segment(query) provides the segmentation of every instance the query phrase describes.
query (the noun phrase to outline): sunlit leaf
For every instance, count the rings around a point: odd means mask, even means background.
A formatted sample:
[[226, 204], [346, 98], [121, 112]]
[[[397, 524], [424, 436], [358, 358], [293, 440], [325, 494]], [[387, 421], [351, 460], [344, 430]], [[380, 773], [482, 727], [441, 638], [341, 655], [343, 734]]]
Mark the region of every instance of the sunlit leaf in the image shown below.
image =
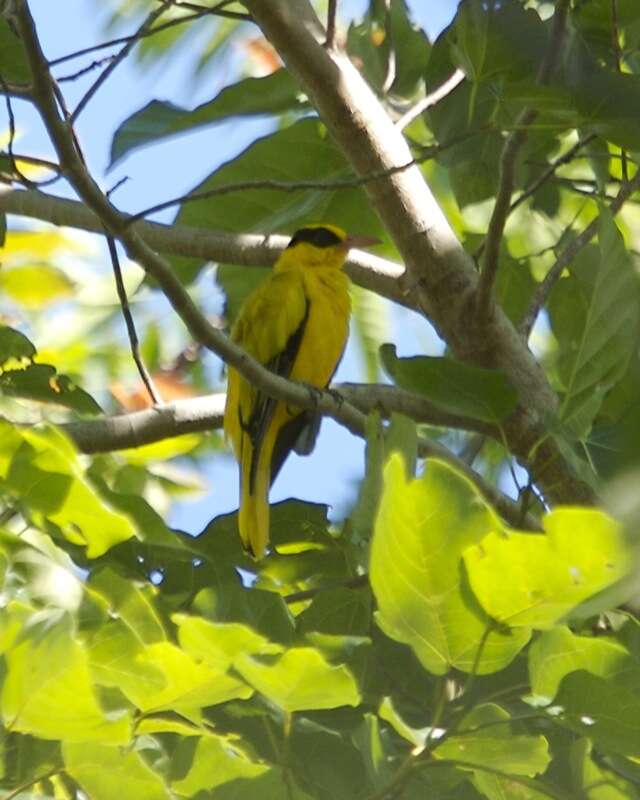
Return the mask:
[[69, 621], [55, 625], [40, 637], [35, 629], [31, 636], [24, 636], [6, 655], [8, 671], [2, 689], [2, 714], [5, 727], [42, 737], [81, 743], [99, 742], [115, 744], [127, 744], [131, 734], [131, 719], [124, 711], [109, 719], [98, 703], [94, 686], [91, 679], [86, 650], [73, 635]]
[[385, 484], [371, 549], [370, 580], [378, 605], [376, 620], [384, 632], [393, 639], [410, 645], [426, 669], [436, 674], [444, 674], [451, 667], [483, 674], [505, 667], [528, 641], [529, 633], [525, 628], [516, 631], [492, 630], [490, 619], [473, 596], [461, 570], [461, 557], [466, 548], [483, 540], [492, 531], [501, 530], [501, 523], [470, 483], [446, 464], [433, 460], [428, 461], [422, 478], [408, 482], [401, 459], [395, 454], [385, 468]]
[[144, 760], [137, 751], [88, 743], [86, 744], [64, 744], [63, 751], [65, 768], [73, 778], [93, 800], [112, 800], [116, 796], [122, 800], [171, 800], [171, 794], [161, 778]]
[[[472, 590], [487, 613], [495, 620], [516, 627], [547, 629], [568, 615], [580, 603], [627, 575], [632, 564], [631, 556], [625, 544], [619, 525], [604, 512], [592, 509], [567, 508], [554, 510], [543, 519], [546, 535], [515, 532], [491, 532], [482, 541], [467, 548], [464, 553], [464, 560]], [[496, 584], [496, 574], [502, 577]]]
[[262, 662], [249, 656], [245, 656], [236, 663], [236, 668], [244, 678], [260, 692], [285, 711], [292, 712], [307, 709], [328, 709], [346, 705], [356, 706], [360, 701], [358, 689], [352, 675], [344, 666], [334, 666], [328, 663], [318, 651], [312, 648], [291, 648], [275, 661], [271, 663]]

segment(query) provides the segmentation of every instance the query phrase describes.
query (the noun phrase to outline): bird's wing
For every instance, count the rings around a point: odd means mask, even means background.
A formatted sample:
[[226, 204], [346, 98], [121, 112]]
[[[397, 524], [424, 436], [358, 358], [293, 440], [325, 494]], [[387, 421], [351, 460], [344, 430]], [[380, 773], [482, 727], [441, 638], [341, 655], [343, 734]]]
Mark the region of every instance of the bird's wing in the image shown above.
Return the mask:
[[[232, 338], [272, 371], [285, 377], [289, 376], [303, 337], [308, 311], [308, 305], [302, 283], [294, 273], [274, 274], [253, 294], [243, 308], [232, 333]], [[255, 471], [258, 467], [263, 440], [273, 417], [278, 401], [261, 392], [242, 379], [234, 370], [230, 370], [227, 408], [229, 412], [225, 424], [228, 434], [233, 441], [237, 456], [242, 457], [243, 439], [247, 435], [251, 444], [251, 469], [249, 475], [250, 492], [255, 479]]]

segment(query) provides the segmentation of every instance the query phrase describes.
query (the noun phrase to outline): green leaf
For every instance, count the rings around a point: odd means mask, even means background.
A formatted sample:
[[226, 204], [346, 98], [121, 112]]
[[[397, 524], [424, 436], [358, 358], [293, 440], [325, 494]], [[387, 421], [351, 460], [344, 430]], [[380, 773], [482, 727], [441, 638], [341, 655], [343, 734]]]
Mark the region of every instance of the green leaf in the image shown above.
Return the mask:
[[66, 744], [62, 745], [66, 770], [92, 800], [133, 800], [171, 800], [171, 794], [159, 775], [148, 766], [138, 752], [88, 743]]
[[95, 415], [101, 411], [100, 407], [92, 397], [65, 375], [58, 374], [53, 366], [42, 364], [31, 363], [25, 366], [6, 368], [0, 372], [0, 394], [7, 396], [20, 398], [58, 405], [83, 414]]
[[392, 757], [386, 744], [387, 737], [381, 729], [380, 721], [376, 715], [371, 713], [365, 713], [359, 726], [352, 736], [354, 743], [362, 753], [370, 783], [374, 787], [388, 784], [393, 776], [393, 769], [389, 762]]
[[186, 775], [179, 780], [173, 781], [172, 790], [182, 796], [192, 798], [200, 791], [211, 791], [224, 784], [239, 778], [251, 779], [269, 771], [270, 766], [251, 761], [243, 750], [233, 741], [233, 737], [209, 734], [203, 737], [197, 742], [192, 762]]
[[524, 10], [516, 0], [503, 0], [499, 2], [487, 2], [483, 0], [467, 0], [460, 5], [452, 27], [448, 31], [447, 36], [454, 59], [470, 80], [478, 83], [494, 80], [501, 75], [511, 81], [535, 76], [542, 54], [546, 51], [547, 43], [545, 28], [538, 13], [534, 9]]
[[31, 82], [31, 74], [26, 55], [19, 36], [4, 18], [0, 18], [0, 74], [6, 83], [27, 84]]
[[276, 654], [282, 652], [283, 648], [262, 636], [249, 627], [238, 623], [217, 623], [198, 617], [193, 617], [182, 614], [176, 614], [171, 618], [178, 626], [178, 638], [181, 646], [190, 656], [214, 668], [225, 670], [236, 662], [242, 655], [267, 654]]
[[232, 117], [278, 113], [305, 108], [306, 104], [295, 81], [287, 70], [281, 69], [264, 77], [244, 79], [233, 85], [226, 87], [215, 97], [190, 111], [169, 103], [154, 100], [128, 118], [119, 126], [114, 135], [111, 150], [111, 167], [133, 149], [156, 142], [185, 131], [192, 130]]
[[375, 383], [378, 379], [380, 369], [378, 355], [379, 349], [383, 342], [389, 339], [391, 327], [390, 312], [390, 304], [386, 299], [375, 293], [354, 284], [351, 288], [352, 310], [352, 330], [360, 346], [364, 361], [364, 370], [367, 382]]
[[554, 332], [559, 340], [560, 350], [558, 373], [564, 387], [564, 395], [559, 413], [560, 420], [579, 438], [584, 437], [589, 431], [606, 393], [624, 374], [636, 343], [640, 313], [640, 296], [637, 279], [622, 238], [609, 212], [602, 208], [599, 223], [600, 256], [598, 265], [586, 254], [575, 267], [572, 276], [559, 281], [552, 295], [549, 308]]
[[380, 356], [386, 370], [399, 387], [424, 395], [435, 404], [447, 411], [495, 423], [501, 422], [517, 405], [517, 393], [503, 372], [470, 366], [446, 357], [431, 357], [419, 356], [407, 358], [397, 358], [395, 345], [385, 344], [380, 348]]
[[412, 479], [415, 475], [418, 455], [417, 454], [417, 429], [416, 424], [411, 418], [399, 413], [394, 412], [391, 416], [391, 419], [386, 439], [386, 451], [390, 454], [396, 452], [400, 454], [404, 460], [407, 477]]
[[555, 696], [562, 679], [569, 673], [579, 670], [584, 670], [601, 677], [617, 680], [620, 673], [632, 669], [636, 664], [625, 647], [618, 642], [607, 637], [597, 637], [579, 636], [571, 632], [567, 627], [559, 626], [543, 633], [530, 647], [528, 655], [531, 688], [534, 695], [544, 697], [551, 701]]
[[[112, 510], [95, 492], [85, 477], [79, 460], [68, 439], [53, 427], [44, 427], [40, 429], [22, 429], [17, 436], [6, 478], [6, 486], [20, 497], [20, 501], [29, 511], [33, 518], [43, 524], [45, 519], [55, 524], [65, 538], [75, 544], [86, 546], [87, 558], [95, 558], [103, 554], [113, 546], [135, 535], [134, 527], [128, 518]], [[0, 423], [0, 431], [3, 427], [8, 435], [11, 429], [8, 423]]]
[[303, 633], [318, 632], [338, 636], [364, 636], [369, 632], [371, 616], [371, 608], [370, 595], [365, 589], [352, 589], [339, 587], [329, 592], [321, 592], [315, 597], [310, 605], [297, 618], [297, 629]]
[[125, 697], [137, 697], [152, 693], [158, 693], [166, 687], [167, 681], [163, 672], [151, 663], [144, 663], [144, 645], [130, 628], [120, 620], [116, 619], [100, 627], [92, 638], [88, 648], [88, 653], [92, 675], [95, 681], [102, 686], [118, 688]]
[[89, 584], [93, 590], [99, 592], [104, 599], [108, 601], [110, 614], [114, 617], [121, 618], [142, 644], [150, 644], [166, 640], [166, 636], [163, 624], [152, 602], [153, 589], [149, 584], [141, 588], [130, 579], [126, 579], [111, 567], [105, 567], [96, 572], [91, 576]]
[[360, 487], [357, 505], [351, 516], [354, 537], [359, 541], [369, 541], [372, 535], [373, 528], [383, 484], [382, 472], [385, 461], [385, 450], [384, 431], [379, 413], [374, 412], [367, 415], [366, 424], [365, 474]]
[[592, 800], [627, 800], [638, 797], [637, 787], [638, 779], [631, 781], [625, 779], [622, 765], [611, 764], [619, 768], [615, 771], [606, 768], [607, 763], [596, 754], [597, 764], [592, 757], [593, 744], [588, 738], [576, 740], [571, 748], [570, 757], [574, 782], [577, 791], [584, 792], [584, 796]]
[[164, 679], [164, 686], [159, 690], [152, 686], [145, 687], [133, 686], [122, 687], [123, 693], [139, 708], [144, 711], [173, 710], [187, 717], [198, 718], [201, 709], [236, 699], [245, 699], [251, 696], [252, 690], [242, 681], [218, 669], [214, 669], [205, 664], [198, 662], [182, 650], [169, 642], [159, 642], [146, 646], [136, 661], [144, 667], [151, 667], [160, 672]]
[[432, 729], [428, 727], [417, 729], [410, 726], [400, 715], [394, 706], [392, 699], [389, 697], [384, 697], [378, 710], [378, 714], [380, 718], [388, 722], [399, 735], [416, 747], [423, 747]]
[[545, 771], [551, 759], [547, 740], [543, 736], [515, 735], [509, 723], [510, 715], [502, 708], [494, 704], [478, 705], [464, 720], [460, 726], [459, 733], [450, 737], [434, 749], [435, 758], [449, 759], [493, 768], [509, 774], [533, 777]]
[[49, 264], [43, 263], [4, 267], [0, 271], [0, 290], [11, 299], [25, 308], [32, 310], [39, 310], [53, 303], [69, 297], [73, 294], [74, 285], [63, 271]]
[[256, 589], [251, 590], [223, 581], [219, 586], [205, 589], [198, 593], [192, 609], [215, 622], [228, 623], [240, 623], [249, 627], [259, 634], [263, 635], [266, 640], [287, 644], [291, 642], [295, 631], [293, 618], [282, 597], [275, 593]]
[[547, 535], [512, 532], [491, 532], [482, 541], [467, 548], [464, 553], [464, 560], [472, 590], [487, 613], [495, 620], [516, 627], [547, 629], [568, 615], [580, 603], [627, 575], [631, 566], [631, 559], [618, 523], [602, 511], [585, 508], [565, 508], [555, 510], [544, 517], [543, 524]]
[[447, 464], [429, 459], [421, 479], [407, 482], [401, 457], [391, 456], [385, 471], [385, 484], [371, 549], [370, 582], [378, 603], [377, 622], [384, 632], [394, 640], [410, 645], [425, 668], [436, 674], [445, 674], [450, 667], [485, 674], [504, 668], [528, 641], [529, 633], [526, 629], [515, 631], [492, 630], [490, 620], [469, 590], [461, 570], [461, 555], [469, 545], [480, 543], [492, 530], [501, 530], [501, 523], [470, 482]]
[[333, 666], [314, 648], [300, 647], [289, 649], [273, 663], [265, 663], [246, 655], [239, 659], [236, 664], [237, 671], [258, 691], [288, 713], [308, 709], [330, 709], [345, 705], [357, 706], [361, 699], [352, 674], [343, 666]]
[[128, 744], [131, 734], [131, 720], [128, 714], [120, 713], [108, 719], [98, 703], [90, 673], [87, 654], [84, 648], [74, 637], [68, 618], [39, 635], [36, 627], [29, 636], [25, 633], [5, 657], [8, 669], [2, 689], [2, 715], [5, 726], [15, 731], [32, 734], [39, 737], [81, 743], [85, 747], [91, 742]]
[[361, 23], [350, 25], [347, 38], [347, 49], [351, 58], [359, 65], [369, 82], [378, 90], [382, 90], [386, 81], [389, 67], [390, 51], [393, 50], [394, 66], [393, 80], [390, 86], [385, 87], [385, 92], [390, 91], [396, 96], [412, 97], [417, 90], [430, 54], [430, 44], [423, 30], [412, 23], [407, 3], [403, 0], [397, 0], [389, 5], [387, 17], [386, 4], [371, 0], [369, 8]]
[[583, 671], [578, 671], [570, 674], [563, 679], [554, 704], [559, 706], [563, 711], [561, 718], [571, 729], [590, 739], [600, 751], [640, 758], [640, 698], [638, 694], [612, 680], [595, 676]]
[[5, 326], [0, 326], [0, 365], [4, 365], [9, 359], [26, 359], [30, 360], [35, 356], [36, 348], [28, 338], [20, 332], [12, 328]]

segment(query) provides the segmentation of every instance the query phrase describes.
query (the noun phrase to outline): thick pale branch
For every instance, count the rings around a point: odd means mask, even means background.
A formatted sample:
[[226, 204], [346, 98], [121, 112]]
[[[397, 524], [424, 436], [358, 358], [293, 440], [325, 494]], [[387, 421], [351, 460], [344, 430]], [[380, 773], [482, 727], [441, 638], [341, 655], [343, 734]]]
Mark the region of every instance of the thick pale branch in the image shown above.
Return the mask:
[[[242, 266], [271, 266], [287, 243], [287, 237], [278, 235], [230, 234], [192, 227], [139, 221], [131, 226], [132, 231], [148, 246], [162, 253], [198, 258], [214, 262], [236, 264]], [[100, 218], [82, 202], [55, 197], [36, 191], [9, 190], [0, 192], [0, 211], [65, 226], [103, 234], [104, 226]], [[363, 251], [350, 251], [346, 270], [353, 281], [361, 286], [413, 309], [412, 293], [405, 294], [398, 282], [403, 273], [403, 266]]]
[[82, 421], [67, 423], [61, 426], [67, 433], [81, 452], [88, 454], [110, 452], [138, 447], [181, 435], [197, 432], [206, 432], [222, 427], [226, 395], [223, 393], [180, 400], [139, 411]]
[[[473, 302], [479, 280], [474, 264], [454, 234], [417, 166], [366, 184], [365, 189], [405, 261], [409, 279], [419, 295], [420, 305], [459, 359], [478, 364], [499, 367], [507, 373], [519, 393], [521, 405], [510, 426], [508, 444], [512, 451], [525, 460], [537, 444], [532, 471], [550, 502], [593, 502], [593, 493], [571, 470], [545, 431], [543, 421], [555, 412], [557, 400], [536, 360], [502, 311], [494, 305], [480, 327], [474, 323]], [[408, 144], [345, 53], [323, 49], [324, 31], [307, 0], [245, 0], [245, 5], [319, 111], [327, 127], [359, 176], [405, 164], [411, 159]]]
[[[223, 392], [206, 396], [179, 400], [143, 410], [66, 424], [62, 426], [72, 438], [80, 451], [87, 454], [127, 449], [194, 432], [206, 432], [222, 427], [224, 408], [226, 396]], [[419, 395], [386, 385], [341, 383], [332, 385], [332, 391], [337, 392], [364, 415], [375, 409], [387, 417], [393, 412], [402, 413], [418, 422], [435, 426], [478, 432], [498, 438], [499, 434], [494, 427], [481, 421], [444, 412]]]
[[[225, 401], [224, 393], [182, 400], [140, 411], [87, 421], [68, 423], [62, 426], [81, 452], [90, 454], [138, 447], [179, 435], [196, 432], [205, 432], [222, 427]], [[520, 505], [492, 486], [468, 465], [439, 442], [428, 439], [419, 439], [418, 451], [421, 458], [436, 457], [446, 461], [467, 476], [484, 496], [509, 523], [521, 527], [523, 523]], [[336, 413], [332, 415], [340, 422], [349, 421], [348, 427], [358, 436], [365, 436], [366, 415], [345, 402], [341, 403], [326, 393], [319, 397], [319, 406], [323, 406], [326, 396], [336, 402]], [[356, 404], [359, 400], [366, 409], [366, 395], [386, 394], [387, 405], [394, 405], [387, 392], [379, 392], [390, 387], [346, 386], [335, 386], [351, 396]], [[398, 394], [395, 404], [406, 411], [410, 410], [401, 396], [408, 393], [391, 389]], [[532, 530], [540, 526], [533, 515], [526, 515], [524, 522]], [[438, 411], [432, 424], [439, 424]], [[430, 416], [423, 408], [421, 416]], [[462, 425], [462, 417], [457, 420]]]

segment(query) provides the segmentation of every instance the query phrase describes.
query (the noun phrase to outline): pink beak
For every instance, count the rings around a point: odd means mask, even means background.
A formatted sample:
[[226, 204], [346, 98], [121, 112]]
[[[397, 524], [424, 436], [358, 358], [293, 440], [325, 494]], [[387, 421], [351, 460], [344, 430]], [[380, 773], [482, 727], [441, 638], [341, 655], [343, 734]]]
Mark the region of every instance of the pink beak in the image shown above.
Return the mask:
[[375, 237], [363, 235], [348, 235], [342, 245], [343, 248], [347, 250], [354, 248], [365, 248], [381, 244], [381, 240]]

